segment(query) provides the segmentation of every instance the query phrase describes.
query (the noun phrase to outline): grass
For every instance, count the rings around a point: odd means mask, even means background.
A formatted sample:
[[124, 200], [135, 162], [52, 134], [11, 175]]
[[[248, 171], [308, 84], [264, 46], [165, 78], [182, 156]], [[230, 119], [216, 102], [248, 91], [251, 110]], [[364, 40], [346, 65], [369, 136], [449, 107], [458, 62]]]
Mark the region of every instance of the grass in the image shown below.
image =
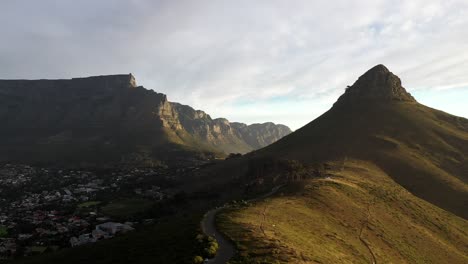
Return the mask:
[[99, 201], [87, 201], [89, 202], [85, 202], [78, 205], [79, 208], [84, 208], [93, 207], [101, 204], [101, 202]]
[[133, 198], [129, 199], [117, 200], [106, 205], [101, 208], [102, 212], [106, 215], [114, 217], [124, 217], [131, 216], [136, 214], [141, 213], [151, 208], [154, 202], [144, 199]]
[[8, 230], [6, 226], [0, 225], [0, 238], [2, 237], [6, 237], [8, 234]]
[[395, 102], [376, 102], [351, 105], [340, 105], [334, 107], [307, 125], [273, 144], [255, 153], [255, 157], [264, 156], [294, 160], [298, 160], [305, 163], [319, 163], [350, 158], [370, 161], [381, 168], [399, 184], [411, 191], [415, 195], [464, 218], [468, 219], [468, 211], [465, 203], [468, 192], [468, 160], [468, 120], [464, 118], [453, 116], [417, 103]]
[[33, 246], [32, 248], [31, 246], [31, 250], [34, 254], [35, 253], [41, 254], [45, 252], [48, 248], [44, 246]]
[[239, 253], [232, 263], [369, 263], [374, 253], [378, 263], [468, 263], [468, 222], [429, 203], [416, 197], [397, 184], [383, 171], [370, 163], [358, 161], [349, 161], [343, 171], [335, 171], [330, 178], [319, 178], [304, 181], [280, 195], [237, 210], [230, 210], [218, 216], [218, 226], [236, 243]]

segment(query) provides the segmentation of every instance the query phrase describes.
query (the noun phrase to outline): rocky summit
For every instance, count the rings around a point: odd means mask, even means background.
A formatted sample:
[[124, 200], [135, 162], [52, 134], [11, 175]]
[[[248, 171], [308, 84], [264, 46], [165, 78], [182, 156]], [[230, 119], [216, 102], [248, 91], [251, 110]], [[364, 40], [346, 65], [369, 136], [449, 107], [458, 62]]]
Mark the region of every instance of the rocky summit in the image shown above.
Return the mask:
[[291, 132], [288, 127], [271, 123], [248, 125], [237, 123], [231, 123], [225, 119], [213, 119], [206, 113], [178, 103], [169, 102], [166, 95], [138, 86], [134, 76], [130, 74], [100, 76], [62, 80], [0, 80], [0, 122], [2, 126], [0, 133], [0, 160], [12, 162], [60, 162], [83, 165], [112, 162], [151, 163], [155, 160], [168, 160], [184, 157], [223, 155], [233, 152], [244, 153], [260, 148], [272, 143]]
[[414, 98], [405, 89], [402, 85], [400, 78], [388, 70], [384, 65], [380, 64], [372, 68], [360, 77], [353, 85], [348, 87], [343, 95], [338, 99], [337, 103], [347, 103], [359, 101], [387, 101], [391, 100], [398, 101], [416, 102]]

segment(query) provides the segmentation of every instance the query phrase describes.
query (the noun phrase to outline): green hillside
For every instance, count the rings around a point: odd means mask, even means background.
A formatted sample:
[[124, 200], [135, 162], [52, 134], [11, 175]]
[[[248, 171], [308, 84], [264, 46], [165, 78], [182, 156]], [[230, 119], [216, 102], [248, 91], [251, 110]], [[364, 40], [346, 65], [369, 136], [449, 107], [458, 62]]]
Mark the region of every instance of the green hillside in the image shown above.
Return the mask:
[[467, 184], [468, 178], [468, 121], [427, 107], [415, 102], [390, 102], [383, 104], [376, 103], [348, 107], [344, 106], [336, 106], [323, 115], [296, 132], [275, 144], [260, 151], [256, 155], [299, 160], [305, 162], [319, 163], [331, 160], [342, 160], [346, 158], [355, 158], [371, 161], [382, 169], [397, 182], [418, 196], [463, 217], [468, 217], [468, 211], [466, 207], [468, 188]]
[[240, 209], [227, 211], [218, 218], [218, 223], [223, 231], [236, 243], [240, 252], [236, 263], [323, 263], [371, 263], [374, 257], [377, 263], [466, 263], [468, 259], [468, 222], [429, 203], [416, 197], [397, 184], [384, 172], [375, 165], [365, 162], [352, 160], [345, 163], [344, 170], [328, 171], [328, 178], [318, 178], [291, 185], [278, 196]]
[[[219, 222], [226, 234], [235, 241], [240, 252], [238, 260], [248, 263], [266, 262], [311, 263], [368, 263], [374, 258], [376, 263], [466, 263], [468, 248], [467, 226], [468, 208], [468, 120], [421, 105], [402, 87], [400, 79], [381, 64], [362, 75], [338, 100], [331, 109], [307, 125], [273, 144], [238, 161], [221, 165], [217, 169], [217, 173], [226, 172], [225, 177], [239, 181], [250, 188], [277, 185], [288, 181], [289, 186], [284, 195], [237, 210], [229, 211], [220, 216]], [[286, 163], [300, 164], [286, 170], [279, 164]], [[236, 169], [241, 167], [248, 168], [243, 171]]]

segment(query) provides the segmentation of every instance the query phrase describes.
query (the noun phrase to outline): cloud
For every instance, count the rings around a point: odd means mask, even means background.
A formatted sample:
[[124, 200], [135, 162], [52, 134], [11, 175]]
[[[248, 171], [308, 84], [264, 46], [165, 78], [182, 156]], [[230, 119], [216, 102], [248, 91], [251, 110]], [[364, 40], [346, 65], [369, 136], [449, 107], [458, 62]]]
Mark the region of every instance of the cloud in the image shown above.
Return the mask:
[[[274, 121], [284, 123], [294, 128], [302, 126], [327, 110], [348, 85], [369, 68], [382, 62], [402, 78], [405, 88], [424, 97], [438, 90], [464, 91], [468, 83], [468, 36], [465, 31], [468, 26], [468, 3], [463, 0], [455, 1], [423, 0], [409, 1], [345, 1], [194, 1], [106, 0], [97, 1], [47, 0], [7, 0], [2, 2], [0, 10], [0, 34], [3, 40], [0, 44], [0, 78], [57, 78], [133, 72], [140, 85], [168, 94], [169, 99], [202, 109], [216, 117], [223, 116], [235, 121], [252, 122]], [[450, 107], [451, 101], [438, 105], [460, 115], [467, 115], [462, 109]], [[465, 92], [460, 92], [461, 98], [451, 95], [450, 100], [468, 100]]]

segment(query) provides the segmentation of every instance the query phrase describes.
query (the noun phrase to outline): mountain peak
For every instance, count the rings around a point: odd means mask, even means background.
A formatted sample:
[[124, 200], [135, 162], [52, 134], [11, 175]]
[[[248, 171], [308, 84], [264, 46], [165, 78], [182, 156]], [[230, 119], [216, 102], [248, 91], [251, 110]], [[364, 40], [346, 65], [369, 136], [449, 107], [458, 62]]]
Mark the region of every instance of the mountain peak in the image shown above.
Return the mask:
[[348, 87], [343, 95], [338, 99], [337, 103], [363, 101], [402, 101], [415, 102], [415, 99], [406, 90], [401, 84], [400, 78], [388, 70], [386, 66], [380, 64], [375, 66], [359, 77], [357, 81], [353, 85]]
[[384, 65], [383, 64], [379, 64], [375, 66], [366, 72], [367, 73], [371, 72], [376, 73], [390, 73], [389, 69]]

